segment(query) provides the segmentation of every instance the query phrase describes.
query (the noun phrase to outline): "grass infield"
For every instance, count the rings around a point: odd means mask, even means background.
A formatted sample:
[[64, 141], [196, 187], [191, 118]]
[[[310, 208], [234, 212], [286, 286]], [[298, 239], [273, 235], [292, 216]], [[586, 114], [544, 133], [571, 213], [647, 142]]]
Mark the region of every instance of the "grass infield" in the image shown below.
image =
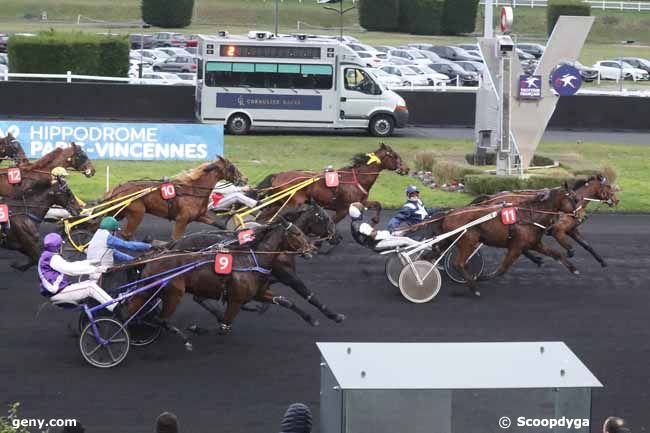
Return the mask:
[[[253, 187], [268, 174], [291, 169], [303, 169], [319, 171], [330, 165], [341, 167], [347, 164], [354, 153], [369, 153], [379, 147], [377, 138], [361, 136], [253, 135], [242, 137], [226, 136], [225, 156], [234, 162], [247, 176]], [[647, 169], [650, 165], [650, 146], [602, 144], [598, 143], [543, 142], [536, 153], [548, 156], [574, 169], [595, 169], [607, 166], [614, 168], [618, 174], [617, 182], [623, 190], [619, 195], [622, 203], [614, 210], [626, 212], [650, 212], [650, 190], [647, 178]], [[128, 180], [146, 178], [159, 179], [165, 176], [172, 176], [199, 163], [184, 161], [114, 161], [100, 160], [94, 162], [98, 174], [88, 180], [78, 173], [73, 173], [70, 180], [73, 190], [85, 201], [95, 200], [104, 194], [106, 182], [106, 164], [110, 165], [110, 183], [111, 187]], [[423, 138], [397, 138], [386, 140], [412, 169], [417, 151], [433, 151], [437, 161], [463, 162], [464, 154], [472, 151], [474, 145], [468, 140], [434, 140]], [[379, 201], [386, 207], [397, 207], [403, 204], [405, 187], [411, 184], [421, 185], [416, 179], [384, 171], [371, 191], [370, 198]], [[472, 199], [467, 193], [449, 193], [422, 187], [422, 196], [427, 206], [446, 206], [455, 207], [465, 205]], [[604, 207], [600, 208], [604, 211], [610, 211]]]

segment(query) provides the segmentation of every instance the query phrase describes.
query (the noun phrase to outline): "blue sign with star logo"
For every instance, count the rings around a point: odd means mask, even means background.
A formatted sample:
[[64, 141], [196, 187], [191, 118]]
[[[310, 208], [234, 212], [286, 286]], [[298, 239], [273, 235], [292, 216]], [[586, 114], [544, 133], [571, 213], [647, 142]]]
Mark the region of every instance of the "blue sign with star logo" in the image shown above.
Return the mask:
[[572, 96], [576, 94], [582, 85], [582, 77], [578, 69], [569, 65], [563, 65], [556, 68], [551, 75], [551, 84], [554, 90], [561, 96]]
[[541, 86], [542, 82], [542, 77], [539, 75], [521, 75], [519, 79], [519, 88], [518, 99], [525, 99], [538, 100], [542, 98]]

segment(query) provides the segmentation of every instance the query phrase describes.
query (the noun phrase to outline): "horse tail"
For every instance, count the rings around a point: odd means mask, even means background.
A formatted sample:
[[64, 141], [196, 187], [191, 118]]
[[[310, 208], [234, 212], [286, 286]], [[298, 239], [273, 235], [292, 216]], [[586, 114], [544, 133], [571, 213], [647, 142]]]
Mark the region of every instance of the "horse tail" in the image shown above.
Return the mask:
[[471, 205], [475, 205], [480, 204], [484, 202], [489, 200], [492, 197], [489, 195], [485, 194], [477, 196], [474, 200], [473, 200], [468, 204]]
[[275, 178], [276, 174], [271, 174], [267, 176], [255, 187], [258, 196], [261, 197], [265, 196], [267, 193], [267, 191], [273, 187], [273, 182]]

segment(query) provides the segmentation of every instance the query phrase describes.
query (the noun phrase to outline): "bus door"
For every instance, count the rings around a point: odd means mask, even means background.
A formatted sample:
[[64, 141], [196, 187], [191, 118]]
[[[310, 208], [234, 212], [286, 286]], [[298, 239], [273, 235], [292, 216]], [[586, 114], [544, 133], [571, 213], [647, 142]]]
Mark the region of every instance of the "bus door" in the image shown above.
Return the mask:
[[341, 76], [340, 118], [341, 120], [354, 122], [359, 121], [359, 125], [366, 126], [369, 115], [378, 104], [382, 97], [382, 92], [380, 88], [363, 68], [351, 65], [349, 66], [341, 66], [342, 71]]

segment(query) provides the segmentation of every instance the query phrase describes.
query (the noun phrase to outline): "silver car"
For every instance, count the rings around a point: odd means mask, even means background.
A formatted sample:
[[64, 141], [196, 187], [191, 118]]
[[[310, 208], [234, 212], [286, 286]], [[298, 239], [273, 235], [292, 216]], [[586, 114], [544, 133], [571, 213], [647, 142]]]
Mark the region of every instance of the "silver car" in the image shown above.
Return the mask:
[[153, 64], [153, 71], [160, 72], [196, 72], [197, 66], [197, 61], [195, 57], [183, 56], [174, 56], [176, 57], [171, 57], [163, 61], [157, 62]]

